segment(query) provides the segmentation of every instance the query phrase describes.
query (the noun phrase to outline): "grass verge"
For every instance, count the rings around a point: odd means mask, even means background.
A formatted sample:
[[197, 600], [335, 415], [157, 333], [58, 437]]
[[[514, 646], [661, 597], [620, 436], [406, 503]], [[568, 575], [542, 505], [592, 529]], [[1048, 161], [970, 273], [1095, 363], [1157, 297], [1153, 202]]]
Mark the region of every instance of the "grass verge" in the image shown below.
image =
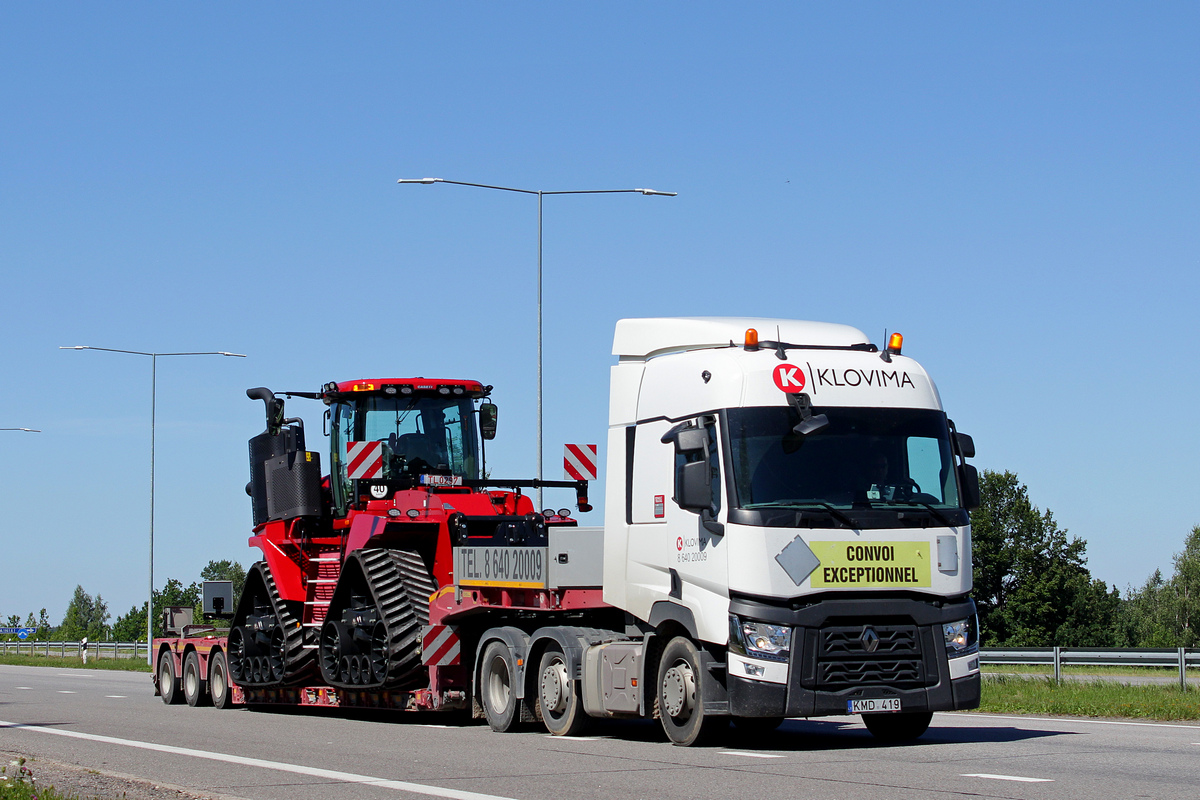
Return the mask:
[[82, 800], [75, 793], [65, 794], [37, 781], [25, 758], [19, 758], [0, 768], [0, 800]]
[[81, 658], [69, 656], [64, 657], [39, 655], [13, 655], [0, 655], [0, 664], [24, 666], [57, 667], [84, 669], [129, 671], [151, 673], [151, 668], [143, 658], [109, 658], [99, 659], [92, 657], [85, 666]]
[[1064, 681], [1058, 684], [1048, 677], [1005, 675], [985, 678], [983, 682], [980, 711], [998, 713], [1165, 720], [1200, 720], [1200, 691], [1190, 687], [1187, 691], [1171, 685], [1132, 685], [1111, 681]]

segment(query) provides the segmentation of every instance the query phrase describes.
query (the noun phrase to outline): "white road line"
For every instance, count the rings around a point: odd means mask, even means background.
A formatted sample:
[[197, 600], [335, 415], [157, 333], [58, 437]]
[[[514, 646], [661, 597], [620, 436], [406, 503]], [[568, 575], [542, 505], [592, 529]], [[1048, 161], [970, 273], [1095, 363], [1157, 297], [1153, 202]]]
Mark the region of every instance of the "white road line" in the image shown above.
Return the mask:
[[126, 696], [113, 695], [104, 696], [107, 698], [116, 699], [125, 699], [128, 697]]
[[960, 777], [969, 777], [1000, 780], [1029, 783], [1044, 782], [1054, 782], [1054, 779], [1038, 778], [992, 774], [978, 773], [980, 774], [964, 774]]
[[601, 737], [570, 736], [565, 735], [561, 736], [557, 736], [552, 734], [543, 734], [548, 738], [556, 740], [571, 741], [597, 741]]
[[58, 690], [57, 693], [66, 694], [73, 694], [77, 693], [77, 692], [70, 690]]
[[1032, 721], [1066, 723], [1080, 723], [1104, 725], [1115, 725], [1172, 728], [1200, 730], [1200, 725], [1193, 725], [1126, 721], [1073, 718], [1042, 718], [1019, 715], [1001, 715], [954, 712], [946, 715], [942, 718], [952, 718], [956, 716], [992, 719], [1003, 719], [1015, 721]]
[[118, 745], [158, 752], [187, 756], [240, 765], [267, 769], [325, 779], [392, 789], [453, 800], [513, 800], [507, 797], [380, 778], [351, 773], [187, 748], [39, 726], [0, 720], [0, 728], [10, 728]]
[[736, 751], [723, 751], [719, 754], [725, 755], [751, 757], [754, 758], [784, 758], [784, 755]]
[[21, 690], [32, 690], [32, 687], [22, 686], [17, 686], [16, 689]]

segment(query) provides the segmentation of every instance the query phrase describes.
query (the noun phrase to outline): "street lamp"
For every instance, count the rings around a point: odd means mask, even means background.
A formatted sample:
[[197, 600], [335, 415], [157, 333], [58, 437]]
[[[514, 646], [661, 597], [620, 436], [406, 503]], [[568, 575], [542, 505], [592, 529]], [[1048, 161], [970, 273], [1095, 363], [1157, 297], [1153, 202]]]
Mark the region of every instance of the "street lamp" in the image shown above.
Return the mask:
[[[439, 183], [491, 189], [538, 196], [538, 254], [537, 277], [537, 477], [540, 483], [543, 477], [543, 424], [542, 401], [543, 396], [542, 319], [542, 200], [545, 195], [609, 194], [622, 193], [636, 193], [648, 196], [677, 196], [677, 192], [664, 192], [643, 188], [603, 190], [577, 190], [555, 191], [533, 190], [450, 180], [439, 178], [423, 178], [419, 179], [398, 179], [398, 184], [423, 184], [427, 185]], [[542, 489], [539, 485], [537, 489], [537, 510], [542, 510]]]
[[152, 406], [151, 451], [150, 503], [149, 554], [149, 591], [147, 609], [147, 661], [153, 668], [153, 569], [154, 547], [154, 498], [155, 452], [156, 402], [156, 363], [158, 357], [179, 356], [207, 356], [246, 357], [245, 355], [225, 351], [205, 352], [182, 352], [158, 353], [86, 346], [62, 346], [58, 349], [79, 350], [92, 350], [152, 357]]
[[14, 431], [35, 432], [40, 433], [41, 431], [36, 429], [32, 429], [23, 427], [17, 428], [0, 428], [0, 431]]

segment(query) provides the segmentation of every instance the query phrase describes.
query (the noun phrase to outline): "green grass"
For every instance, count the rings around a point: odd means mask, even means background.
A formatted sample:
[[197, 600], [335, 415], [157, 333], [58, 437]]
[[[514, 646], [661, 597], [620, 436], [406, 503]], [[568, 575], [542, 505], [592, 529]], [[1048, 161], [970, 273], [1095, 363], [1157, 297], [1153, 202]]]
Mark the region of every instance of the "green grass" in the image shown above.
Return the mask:
[[998, 713], [1165, 720], [1200, 720], [1200, 690], [1190, 687], [1186, 692], [1175, 685], [1131, 685], [1109, 680], [1055, 682], [1048, 677], [1004, 675], [983, 679], [980, 711]]
[[10, 655], [0, 655], [0, 664], [24, 666], [41, 666], [83, 669], [130, 671], [150, 673], [151, 669], [143, 657], [135, 658], [102, 658], [89, 657], [88, 664], [84, 665], [81, 658], [74, 656], [61, 657], [54, 655], [48, 657], [44, 655]]
[[37, 781], [33, 770], [24, 757], [12, 761], [7, 765], [0, 768], [0, 800], [82, 800], [76, 793], [64, 794]]

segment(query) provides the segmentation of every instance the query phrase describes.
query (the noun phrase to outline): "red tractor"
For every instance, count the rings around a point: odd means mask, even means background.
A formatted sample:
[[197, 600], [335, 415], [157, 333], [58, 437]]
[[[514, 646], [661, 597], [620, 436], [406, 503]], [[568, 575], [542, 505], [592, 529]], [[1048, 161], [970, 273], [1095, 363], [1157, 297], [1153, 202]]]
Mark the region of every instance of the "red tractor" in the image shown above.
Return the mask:
[[[491, 627], [533, 611], [542, 622], [571, 619], [573, 610], [603, 608], [599, 588], [555, 590], [543, 583], [515, 581], [511, 568], [500, 581], [480, 581], [466, 593], [454, 581], [455, 547], [467, 552], [494, 545], [510, 553], [543, 553], [551, 528], [577, 525], [566, 512], [539, 512], [521, 488], [574, 487], [580, 511], [589, 511], [586, 481], [488, 480], [484, 466], [484, 441], [495, 437], [497, 409], [487, 398], [492, 387], [475, 381], [414, 378], [328, 383], [319, 391], [282, 394], [324, 401], [330, 429], [330, 473], [322, 479], [320, 454], [306, 450], [303, 421], [285, 417], [283, 400], [264, 387], [246, 391], [266, 404], [266, 430], [249, 441], [254, 534], [248, 542], [262, 550], [265, 560], [251, 566], [229, 632], [226, 654], [229, 676], [248, 702], [289, 702], [297, 687], [323, 685], [389, 707], [463, 707], [470, 698], [471, 676], [466, 657], [435, 659], [422, 640], [467, 617], [489, 611]], [[455, 625], [455, 636], [470, 636], [472, 625]], [[468, 654], [474, 643], [455, 641]]]

